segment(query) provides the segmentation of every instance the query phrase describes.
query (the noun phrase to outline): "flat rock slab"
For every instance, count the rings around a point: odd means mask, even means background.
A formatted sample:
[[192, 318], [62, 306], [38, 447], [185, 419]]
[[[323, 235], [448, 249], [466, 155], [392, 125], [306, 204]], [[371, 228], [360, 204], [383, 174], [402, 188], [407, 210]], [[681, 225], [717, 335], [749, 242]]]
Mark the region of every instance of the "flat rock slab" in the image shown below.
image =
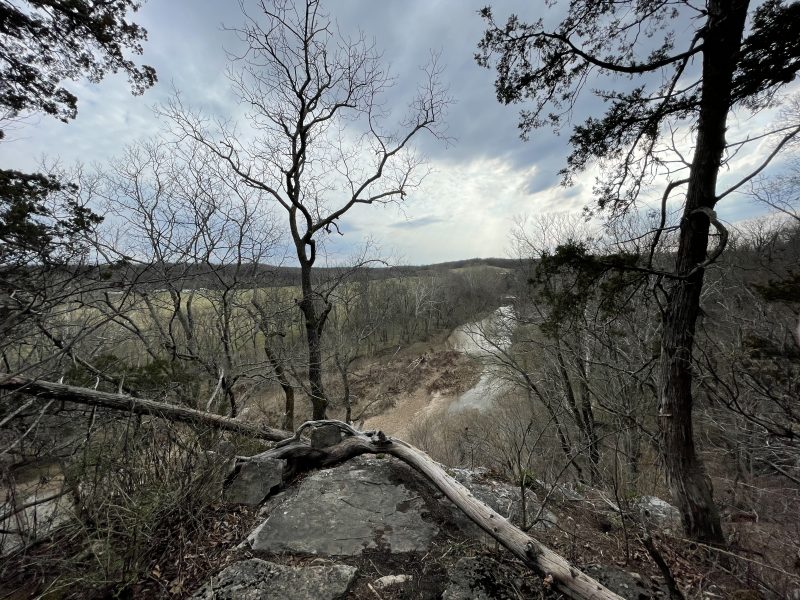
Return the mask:
[[356, 574], [356, 567], [338, 564], [315, 566], [286, 566], [258, 559], [250, 559], [233, 564], [222, 571], [192, 596], [193, 600], [309, 600], [333, 600], [343, 596], [351, 584]]
[[426, 509], [425, 501], [417, 492], [392, 479], [392, 473], [385, 461], [373, 458], [360, 457], [335, 468], [314, 473], [305, 479], [294, 492], [272, 510], [269, 516], [247, 539], [252, 550], [267, 553], [279, 553], [283, 552], [337, 556], [359, 555], [365, 550], [381, 549], [394, 553], [419, 552], [427, 551], [439, 530], [434, 524], [423, 519]]

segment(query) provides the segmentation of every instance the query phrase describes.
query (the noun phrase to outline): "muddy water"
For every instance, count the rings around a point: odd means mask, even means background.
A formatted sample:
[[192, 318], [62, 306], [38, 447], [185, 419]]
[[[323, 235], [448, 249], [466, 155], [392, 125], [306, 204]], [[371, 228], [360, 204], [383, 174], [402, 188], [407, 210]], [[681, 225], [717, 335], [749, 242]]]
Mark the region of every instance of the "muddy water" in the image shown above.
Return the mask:
[[454, 413], [469, 409], [486, 410], [492, 406], [496, 399], [509, 389], [509, 383], [502, 378], [498, 371], [495, 358], [510, 347], [513, 330], [513, 307], [503, 306], [481, 321], [466, 324], [456, 329], [448, 340], [449, 345], [454, 349], [464, 353], [480, 361], [482, 365], [481, 377], [476, 385], [462, 394], [449, 405], [448, 411]]

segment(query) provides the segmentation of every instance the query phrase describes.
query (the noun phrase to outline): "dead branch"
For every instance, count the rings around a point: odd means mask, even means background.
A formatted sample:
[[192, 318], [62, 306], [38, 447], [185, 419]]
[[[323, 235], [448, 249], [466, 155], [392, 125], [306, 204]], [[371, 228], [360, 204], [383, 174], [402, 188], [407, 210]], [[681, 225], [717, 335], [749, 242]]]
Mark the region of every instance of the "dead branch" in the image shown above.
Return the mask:
[[103, 392], [91, 389], [0, 374], [0, 389], [12, 391], [45, 399], [70, 402], [91, 406], [98, 406], [140, 415], [151, 415], [175, 421], [191, 423], [233, 432], [248, 436], [271, 441], [283, 440], [291, 436], [289, 433], [266, 426], [255, 425], [227, 417], [185, 407], [127, 395]]
[[[545, 577], [552, 577], [558, 589], [574, 600], [622, 600], [619, 596], [573, 566], [565, 559], [540, 542], [518, 528], [485, 504], [475, 498], [469, 490], [453, 478], [438, 464], [421, 451], [405, 442], [388, 438], [381, 432], [374, 434], [360, 432], [340, 421], [311, 421], [305, 423], [293, 434], [264, 426], [251, 425], [230, 418], [154, 401], [98, 391], [91, 389], [27, 379], [0, 374], [0, 388], [55, 401], [65, 401], [209, 426], [263, 439], [282, 442], [259, 456], [288, 460], [291, 470], [307, 470], [335, 465], [362, 454], [388, 454], [401, 460], [426, 477], [471, 520], [532, 569]], [[348, 436], [338, 444], [325, 448], [314, 448], [300, 436], [304, 430], [329, 424], [337, 427]]]
[[[426, 477], [471, 520], [532, 569], [545, 577], [552, 576], [557, 588], [571, 598], [582, 600], [622, 600], [619, 596], [573, 566], [565, 559], [540, 542], [516, 527], [498, 513], [474, 497], [469, 490], [446, 473], [442, 467], [423, 452], [403, 441], [386, 438], [380, 431], [375, 437], [359, 432], [353, 433], [337, 445], [326, 448], [314, 448], [299, 438], [299, 429], [296, 438], [268, 451], [260, 456], [282, 459], [301, 464], [303, 468], [327, 467], [342, 462], [359, 455], [384, 453], [398, 458]], [[301, 429], [313, 426], [307, 422]], [[312, 425], [317, 426], [325, 422], [317, 421]]]

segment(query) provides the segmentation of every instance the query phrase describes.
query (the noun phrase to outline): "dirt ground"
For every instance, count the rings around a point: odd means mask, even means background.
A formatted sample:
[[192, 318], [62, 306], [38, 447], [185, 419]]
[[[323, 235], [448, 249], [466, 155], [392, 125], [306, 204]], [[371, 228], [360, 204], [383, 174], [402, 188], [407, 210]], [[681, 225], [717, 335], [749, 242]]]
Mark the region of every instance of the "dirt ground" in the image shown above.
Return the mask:
[[[403, 437], [409, 425], [444, 410], [463, 393], [475, 385], [480, 378], [481, 366], [473, 359], [451, 348], [445, 336], [438, 336], [430, 341], [385, 351], [374, 357], [357, 360], [350, 374], [352, 421], [356, 427], [364, 430], [379, 429], [392, 436]], [[279, 416], [283, 410], [283, 396], [277, 388], [256, 401], [246, 418], [273, 423], [280, 422]], [[344, 419], [345, 412], [342, 400], [342, 387], [339, 379], [332, 377], [326, 383], [326, 391], [330, 397], [329, 418]], [[300, 423], [311, 417], [310, 406], [301, 392], [296, 395], [295, 422]]]
[[[480, 374], [480, 367], [471, 359], [459, 352], [447, 349], [440, 349], [421, 354], [414, 358], [404, 357], [386, 364], [376, 365], [360, 375], [359, 397], [367, 401], [371, 398], [384, 398], [384, 411], [365, 418], [363, 427], [368, 430], [378, 429], [397, 437], [403, 437], [411, 424], [445, 410], [461, 394], [476, 384]], [[395, 379], [387, 387], [385, 383], [387, 377]]]

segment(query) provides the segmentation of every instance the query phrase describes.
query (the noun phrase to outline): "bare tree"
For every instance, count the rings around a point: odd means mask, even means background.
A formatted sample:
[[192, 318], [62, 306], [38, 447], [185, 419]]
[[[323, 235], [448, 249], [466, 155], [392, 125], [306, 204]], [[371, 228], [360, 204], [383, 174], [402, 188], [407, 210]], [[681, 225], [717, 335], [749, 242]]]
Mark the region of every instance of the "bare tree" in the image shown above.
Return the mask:
[[297, 4], [283, 0], [274, 2], [260, 1], [257, 17], [242, 6], [246, 23], [234, 30], [246, 46], [242, 56], [235, 56], [229, 76], [240, 101], [248, 107], [247, 120], [250, 128], [246, 139], [234, 128], [220, 122], [214, 124], [185, 107], [179, 96], [163, 110], [181, 134], [191, 137], [222, 158], [246, 185], [266, 193], [285, 211], [291, 239], [300, 267], [301, 296], [296, 303], [304, 318], [308, 351], [308, 377], [314, 419], [325, 418], [328, 401], [323, 387], [322, 335], [333, 305], [319, 294], [313, 275], [324, 235], [339, 231], [338, 221], [355, 206], [401, 201], [422, 179], [421, 158], [410, 150], [411, 141], [425, 131], [441, 137], [440, 122], [449, 100], [439, 84], [439, 68], [433, 59], [406, 116], [395, 128], [386, 125], [390, 113], [384, 103], [385, 95], [394, 82], [376, 50], [363, 33], [354, 38], [344, 35], [322, 10], [319, 0], [306, 0]]
[[[98, 251], [128, 266], [117, 275], [119, 286], [117, 293], [104, 293], [93, 298], [92, 307], [111, 318], [119, 334], [126, 334], [149, 360], [169, 364], [175, 381], [186, 380], [178, 374], [188, 366], [195, 367], [212, 382], [211, 396], [204, 407], [207, 411], [220, 398], [234, 417], [239, 409], [235, 389], [239, 381], [260, 376], [265, 364], [259, 353], [245, 351], [257, 327], [247, 310], [254, 287], [262, 285], [260, 264], [272, 258], [276, 241], [275, 227], [264, 208], [261, 191], [244, 186], [214, 154], [192, 142], [170, 143], [159, 139], [129, 147], [100, 177], [98, 192], [108, 201], [110, 227], [97, 242]], [[198, 378], [190, 377], [190, 391], [182, 396], [196, 402]]]

